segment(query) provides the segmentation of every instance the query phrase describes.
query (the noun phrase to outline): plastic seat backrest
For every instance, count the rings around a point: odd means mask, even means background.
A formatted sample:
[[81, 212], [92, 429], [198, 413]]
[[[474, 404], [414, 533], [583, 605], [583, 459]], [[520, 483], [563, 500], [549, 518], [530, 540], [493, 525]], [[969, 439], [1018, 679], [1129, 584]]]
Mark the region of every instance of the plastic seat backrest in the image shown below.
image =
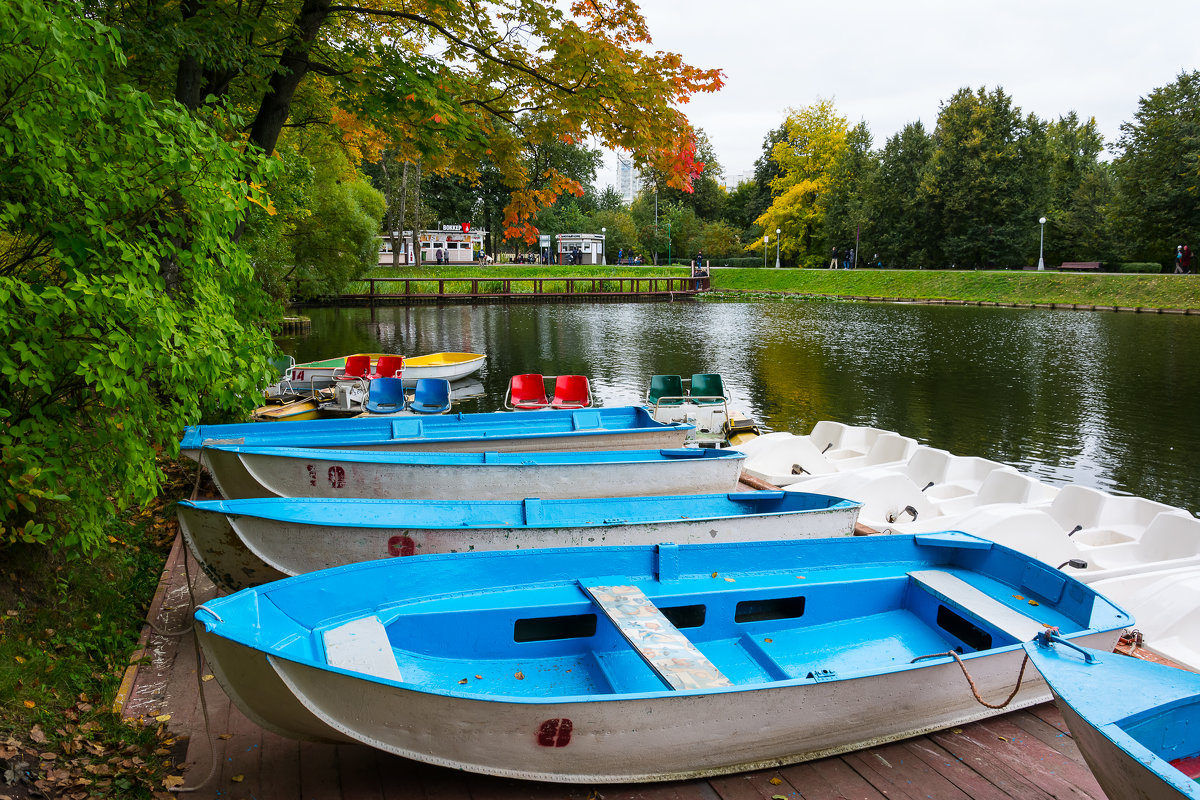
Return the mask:
[[370, 355], [353, 355], [346, 357], [344, 364], [343, 372], [337, 377], [345, 379], [361, 378], [366, 377], [370, 368]]
[[369, 386], [366, 406], [368, 410], [377, 413], [390, 413], [403, 410], [406, 402], [403, 381], [397, 377], [385, 377], [372, 380]]
[[931, 482], [935, 484], [945, 482], [950, 463], [953, 456], [947, 451], [941, 449], [926, 447], [918, 447], [903, 470], [922, 491]]
[[879, 436], [872, 444], [868, 450], [864, 463], [870, 465], [898, 462], [907, 460], [912, 454], [916, 447], [916, 440], [893, 433], [887, 433]]
[[1098, 525], [1105, 506], [1111, 495], [1097, 489], [1076, 484], [1071, 484], [1063, 488], [1049, 505], [1049, 512], [1067, 532], [1075, 527], [1090, 528]]
[[512, 406], [519, 409], [533, 409], [545, 407], [550, 403], [546, 393], [544, 376], [540, 374], [522, 374], [513, 376], [510, 380], [509, 396]]
[[374, 372], [371, 376], [372, 379], [399, 377], [403, 367], [404, 360], [402, 356], [388, 355], [382, 355], [378, 360]]
[[550, 405], [555, 408], [582, 408], [591, 406], [590, 386], [586, 376], [578, 375], [565, 375], [556, 377], [553, 395]]
[[978, 493], [980, 505], [995, 503], [1023, 503], [1028, 501], [1035, 490], [1037, 483], [1034, 479], [1017, 472], [1012, 472], [1005, 470], [993, 470], [983, 479]]
[[[681, 405], [684, 401], [685, 393], [683, 387], [682, 378], [678, 375], [652, 375], [647, 400], [649, 404], [670, 405]], [[663, 400], [662, 398], [672, 398]]]
[[1184, 512], [1164, 512], [1157, 515], [1134, 546], [1145, 563], [1151, 563], [1189, 557], [1200, 554], [1200, 521]]
[[295, 361], [293, 357], [289, 356], [280, 356], [282, 357], [273, 358], [271, 363], [276, 373], [278, 380], [285, 380], [288, 376], [288, 370], [295, 365]]
[[844, 423], [827, 420], [821, 420], [816, 423], [808, 436], [820, 450], [839, 448], [847, 427]]
[[411, 410], [429, 413], [436, 413], [450, 409], [450, 384], [448, 380], [437, 378], [422, 378], [417, 381], [413, 401], [410, 405]]
[[696, 405], [711, 405], [720, 404], [723, 400], [715, 398], [725, 398], [726, 396], [723, 380], [720, 374], [692, 374], [690, 388], [690, 396]]

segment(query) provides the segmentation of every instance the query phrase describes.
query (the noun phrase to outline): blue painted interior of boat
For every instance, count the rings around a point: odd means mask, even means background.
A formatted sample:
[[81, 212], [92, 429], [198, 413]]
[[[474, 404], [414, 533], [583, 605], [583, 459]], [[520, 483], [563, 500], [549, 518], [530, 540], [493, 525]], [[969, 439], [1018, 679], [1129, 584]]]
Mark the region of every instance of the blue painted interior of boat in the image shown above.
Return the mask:
[[694, 430], [694, 426], [684, 423], [662, 423], [654, 420], [645, 408], [633, 406], [577, 410], [542, 410], [517, 414], [509, 412], [441, 414], [418, 418], [368, 417], [280, 422], [269, 425], [254, 423], [190, 426], [186, 428], [181, 443], [181, 450], [194, 450], [211, 440], [253, 445], [268, 445], [326, 447], [381, 444], [400, 439], [462, 440], [511, 438], [515, 436], [532, 438], [552, 436], [591, 435], [622, 431], [656, 429]]
[[1019, 553], [959, 532], [911, 536], [860, 537], [707, 545], [549, 549], [418, 556], [357, 564], [288, 579], [211, 601], [196, 616], [211, 631], [274, 655], [326, 668], [321, 633], [369, 613], [385, 626], [404, 683], [435, 693], [531, 702], [539, 698], [612, 699], [672, 692], [579, 586], [581, 576], [612, 576], [635, 586], [733, 683], [732, 691], [780, 682], [805, 683], [908, 670], [949, 659], [912, 660], [956, 649], [968, 660], [979, 651], [1021, 647], [1018, 641], [969, 607], [932, 596], [910, 573], [934, 569], [1036, 624], [1058, 626], [1064, 635], [1126, 627], [1132, 620], [1126, 613], [1084, 585], [1068, 579], [1057, 603], [1037, 594], [1030, 585], [1056, 586], [1036, 573], [1062, 574]]
[[686, 520], [722, 519], [858, 507], [859, 503], [826, 495], [798, 492], [754, 491], [736, 493], [604, 498], [499, 500], [442, 500], [322, 498], [255, 498], [231, 500], [183, 501], [183, 504], [202, 510], [304, 524], [394, 528], [401, 522], [405, 527], [436, 529], [475, 527], [533, 528], [542, 527], [595, 527]]
[[204, 448], [239, 453], [268, 455], [301, 459], [310, 458], [360, 463], [443, 465], [497, 464], [504, 465], [547, 465], [596, 464], [613, 465], [648, 462], [690, 460], [745, 460], [746, 454], [740, 451], [715, 448], [682, 448], [646, 450], [600, 451], [549, 451], [524, 453], [516, 452], [443, 452], [347, 450], [234, 445], [217, 445]]

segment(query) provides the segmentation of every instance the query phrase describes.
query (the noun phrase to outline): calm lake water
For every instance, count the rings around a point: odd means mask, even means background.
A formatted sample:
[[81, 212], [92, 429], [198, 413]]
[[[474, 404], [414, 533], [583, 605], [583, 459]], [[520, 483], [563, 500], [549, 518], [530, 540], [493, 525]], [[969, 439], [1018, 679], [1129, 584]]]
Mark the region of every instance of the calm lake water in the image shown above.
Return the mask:
[[958, 454], [985, 456], [1057, 484], [1075, 482], [1120, 493], [1128, 493], [1200, 510], [1200, 317], [1025, 309], [770, 300], [766, 301], [310, 309], [311, 335], [280, 340], [282, 348], [302, 362], [366, 350], [416, 355], [439, 351], [472, 351], [489, 356], [481, 378], [487, 395], [461, 405], [464, 411], [500, 410], [509, 377], [517, 373], [586, 374], [602, 405], [637, 404], [653, 374], [721, 372], [734, 402], [770, 429], [807, 433], [819, 419], [890, 429]]

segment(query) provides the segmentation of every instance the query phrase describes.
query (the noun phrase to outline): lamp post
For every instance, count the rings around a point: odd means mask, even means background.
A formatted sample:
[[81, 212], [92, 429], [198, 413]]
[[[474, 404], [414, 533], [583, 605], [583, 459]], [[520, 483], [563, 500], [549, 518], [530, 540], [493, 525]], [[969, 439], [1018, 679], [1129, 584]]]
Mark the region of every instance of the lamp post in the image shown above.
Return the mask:
[[1039, 257], [1038, 266], [1037, 268], [1040, 272], [1044, 270], [1043, 252], [1044, 246], [1044, 226], [1047, 220], [1044, 216], [1039, 219], [1040, 228]]
[[655, 212], [655, 240], [654, 263], [657, 267], [658, 225], [658, 196], [657, 185], [655, 185], [654, 190]]
[[777, 242], [777, 249], [776, 268], [780, 268], [781, 265], [780, 260], [780, 235], [781, 231], [778, 227], [775, 232], [776, 232]]
[[767, 248], [769, 241], [769, 235], [764, 235], [763, 239], [764, 241], [764, 269], [767, 265]]
[[606, 227], [602, 227], [602, 241], [600, 245], [601, 249], [602, 257], [602, 265], [607, 265], [606, 236]]
[[671, 223], [669, 222], [667, 223], [668, 231], [668, 268], [671, 264]]

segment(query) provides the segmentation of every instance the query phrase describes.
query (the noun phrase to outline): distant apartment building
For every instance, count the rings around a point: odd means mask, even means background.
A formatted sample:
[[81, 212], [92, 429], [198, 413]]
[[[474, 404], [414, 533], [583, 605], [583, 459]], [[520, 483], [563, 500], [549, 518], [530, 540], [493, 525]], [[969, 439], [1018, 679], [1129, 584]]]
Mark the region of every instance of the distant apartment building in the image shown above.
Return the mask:
[[642, 188], [642, 179], [632, 160], [617, 154], [617, 189], [626, 205], [630, 204]]

